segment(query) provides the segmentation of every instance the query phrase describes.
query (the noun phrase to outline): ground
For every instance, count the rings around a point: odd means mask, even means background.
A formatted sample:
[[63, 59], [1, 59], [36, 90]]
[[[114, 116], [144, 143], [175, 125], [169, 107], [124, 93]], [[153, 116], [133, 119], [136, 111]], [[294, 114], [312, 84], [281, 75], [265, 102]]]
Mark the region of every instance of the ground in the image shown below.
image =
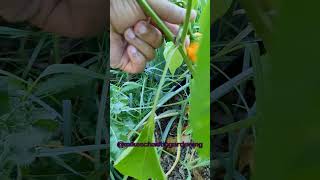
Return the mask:
[[[250, 68], [252, 67], [252, 55], [257, 49], [252, 50], [253, 45], [257, 47], [259, 55], [265, 53], [262, 41], [256, 34], [243, 11], [238, 2], [234, 1], [231, 7], [224, 16], [217, 20], [211, 29], [211, 97], [211, 128], [215, 130], [224, 127], [224, 128], [239, 122], [244, 122], [255, 114], [256, 104], [256, 100], [254, 80], [254, 74]], [[253, 149], [255, 141], [255, 126], [248, 128], [237, 128], [233, 131], [229, 130], [223, 133], [211, 136], [212, 152], [212, 161], [213, 165], [211, 171], [214, 179], [237, 178], [244, 178], [249, 179], [254, 161], [253, 158]]]

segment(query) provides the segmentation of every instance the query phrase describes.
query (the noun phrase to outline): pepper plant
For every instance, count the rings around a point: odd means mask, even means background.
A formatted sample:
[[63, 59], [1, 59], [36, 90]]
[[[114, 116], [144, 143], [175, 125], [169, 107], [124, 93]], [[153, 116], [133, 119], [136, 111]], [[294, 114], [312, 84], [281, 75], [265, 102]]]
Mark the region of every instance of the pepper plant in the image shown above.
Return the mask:
[[[210, 144], [209, 140], [210, 136], [210, 104], [209, 100], [210, 92], [209, 75], [210, 67], [209, 63], [210, 59], [210, 33], [208, 33], [210, 29], [210, 1], [205, 0], [197, 1], [190, 0], [175, 2], [187, 9], [185, 20], [178, 35], [174, 35], [157, 15], [149, 5], [146, 0], [137, 0], [144, 11], [161, 30], [165, 36], [165, 42], [163, 56], [166, 62], [160, 80], [157, 90], [154, 97], [152, 109], [144, 118], [146, 121], [139, 135], [134, 142], [137, 143], [155, 143], [155, 121], [157, 117], [156, 111], [159, 107], [159, 104], [163, 104], [161, 96], [163, 87], [169, 76], [168, 70], [173, 76], [178, 68], [182, 66], [184, 62], [188, 69], [184, 75], [192, 78], [190, 84], [190, 93], [181, 109], [181, 114], [189, 113], [189, 123], [192, 133], [192, 139], [196, 142], [203, 143], [203, 147], [198, 149], [199, 160], [209, 162]], [[161, 166], [159, 153], [156, 147], [129, 147], [123, 151], [114, 163], [114, 167], [123, 174], [138, 179], [146, 179], [150, 178], [159, 179], [166, 179], [178, 162], [180, 157], [181, 147], [177, 146], [177, 155], [174, 163], [169, 171], [165, 173]], [[197, 20], [200, 22], [200, 27], [189, 21], [193, 7], [198, 7], [198, 16]], [[181, 117], [178, 124], [177, 137], [177, 143], [182, 142], [181, 137], [182, 122]], [[185, 41], [189, 34], [192, 47], [185, 48]], [[200, 33], [204, 34], [200, 41], [195, 35]], [[190, 103], [190, 112], [186, 112], [186, 105]], [[195, 60], [195, 54], [198, 54], [196, 62]], [[197, 52], [199, 45], [199, 54]]]

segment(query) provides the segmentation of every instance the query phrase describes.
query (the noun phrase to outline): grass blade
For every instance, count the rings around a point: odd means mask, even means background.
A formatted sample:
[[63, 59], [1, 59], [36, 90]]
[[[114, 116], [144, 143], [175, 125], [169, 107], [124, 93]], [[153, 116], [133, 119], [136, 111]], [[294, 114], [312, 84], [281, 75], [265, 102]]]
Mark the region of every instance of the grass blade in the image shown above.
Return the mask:
[[102, 75], [89, 70], [80, 66], [79, 66], [72, 64], [54, 64], [45, 69], [41, 74], [38, 79], [54, 74], [67, 73], [79, 75], [89, 76], [90, 77], [102, 80], [104, 80], [105, 77]]
[[99, 145], [90, 145], [80, 146], [66, 147], [50, 149], [48, 148], [38, 148], [36, 156], [39, 157], [48, 157], [53, 156], [64, 155], [68, 154], [84, 152], [91, 151], [104, 150], [108, 148], [110, 146], [107, 144], [101, 144]]
[[69, 146], [71, 145], [72, 129], [72, 105], [70, 100], [64, 100], [63, 103], [63, 120], [64, 118], [63, 125], [63, 130], [64, 146]]
[[210, 98], [211, 103], [213, 103], [217, 101], [220, 98], [228, 93], [233, 89], [243, 82], [247, 80], [253, 76], [253, 68], [249, 68], [249, 69], [232, 78], [224, 84], [217, 88], [213, 91], [211, 93]]
[[[107, 100], [108, 86], [107, 78], [109, 71], [110, 70], [106, 70], [106, 78], [104, 78], [102, 93], [101, 95], [99, 109], [97, 122], [96, 127], [96, 132], [95, 143], [96, 145], [100, 145], [101, 143], [102, 129], [103, 123], [104, 125], [103, 121], [105, 121], [106, 104]], [[97, 169], [99, 165], [100, 159], [100, 151], [97, 151], [95, 154], [95, 158], [97, 163], [95, 164], [95, 168]]]
[[54, 157], [51, 157], [57, 164], [68, 170], [76, 175], [81, 177], [84, 178], [85, 178], [85, 176], [75, 170], [70, 166], [63, 161], [64, 160], [56, 156], [52, 156]]
[[46, 39], [46, 36], [42, 37], [38, 43], [38, 44], [34, 50], [28, 64], [25, 69], [23, 73], [22, 77], [24, 80], [27, 76], [29, 72], [32, 67], [32, 66], [36, 60], [43, 46]]

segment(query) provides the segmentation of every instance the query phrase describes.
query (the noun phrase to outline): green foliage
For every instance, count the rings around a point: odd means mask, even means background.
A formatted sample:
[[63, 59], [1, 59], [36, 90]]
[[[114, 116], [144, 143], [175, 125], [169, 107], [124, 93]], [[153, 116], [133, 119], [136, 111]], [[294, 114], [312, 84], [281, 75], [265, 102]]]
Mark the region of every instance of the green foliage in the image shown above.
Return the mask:
[[214, 0], [213, 3], [213, 22], [214, 22], [221, 17], [227, 12], [231, 5], [233, 1], [234, 0]]
[[42, 97], [40, 96], [45, 96], [57, 94], [73, 88], [78, 87], [82, 85], [89, 85], [90, 83], [93, 79], [90, 77], [84, 75], [64, 74], [58, 74], [53, 76], [52, 76], [43, 81], [39, 82], [34, 93], [36, 95]]
[[43, 71], [39, 77], [39, 79], [50, 75], [62, 73], [69, 73], [75, 75], [84, 75], [88, 77], [100, 79], [104, 80], [104, 76], [100, 74], [81, 67], [73, 64], [56, 64], [48, 67]]
[[179, 51], [175, 46], [173, 42], [167, 42], [165, 45], [165, 49], [163, 53], [164, 53], [164, 57], [167, 63], [168, 63], [170, 58], [169, 56], [172, 54], [173, 54], [171, 58], [173, 59], [171, 61], [170, 59], [169, 69], [172, 75], [174, 75], [177, 68], [178, 68], [182, 65], [183, 61], [183, 59]]
[[110, 106], [110, 111], [113, 113], [111, 114], [117, 115], [124, 111], [128, 108], [129, 98], [120, 90], [122, 89], [115, 86], [116, 85], [111, 85], [110, 90], [111, 91], [110, 98], [111, 105]]
[[60, 124], [56, 121], [48, 119], [38, 119], [40, 120], [36, 120], [32, 125], [35, 127], [38, 127], [46, 130], [50, 132], [54, 132], [58, 129], [59, 125]]
[[[36, 146], [37, 146], [42, 143], [49, 138], [50, 133], [40, 129], [30, 127], [24, 130], [23, 131], [8, 135], [1, 143], [2, 149], [6, 149], [8, 150], [4, 159], [4, 160], [0, 163], [5, 164], [9, 161], [13, 161], [15, 163], [19, 165], [27, 165], [31, 164], [34, 160], [36, 156], [35, 151]], [[4, 153], [6, 152], [5, 150]]]
[[[124, 174], [140, 179], [156, 178], [157, 179], [165, 179], [166, 177], [160, 164], [159, 156], [157, 153], [156, 147], [137, 147], [129, 147], [125, 149], [115, 163], [114, 166], [117, 170]], [[160, 95], [161, 89], [165, 82], [165, 78], [168, 70], [169, 69], [174, 56], [177, 48], [175, 50], [171, 51], [167, 58], [168, 58], [155, 96], [151, 112], [149, 113], [150, 115], [139, 136], [134, 142], [137, 143], [155, 143], [155, 139], [154, 134], [155, 124], [156, 110]]]
[[[319, 87], [314, 83], [319, 81], [319, 77], [316, 73], [319, 65], [318, 43], [320, 39], [319, 33], [320, 27], [314, 12], [317, 12], [318, 2], [295, 2], [260, 0], [262, 1], [240, 0], [241, 7], [245, 9], [246, 14], [239, 14], [235, 17], [225, 16], [222, 21], [217, 21], [214, 28], [215, 38], [213, 45], [213, 60], [214, 74], [213, 82], [220, 80], [217, 76], [225, 78], [212, 93], [212, 103], [216, 109], [222, 108], [225, 112], [217, 115], [217, 126], [223, 126], [212, 131], [216, 140], [222, 137], [228, 137], [227, 151], [214, 153], [215, 161], [220, 165], [215, 164], [214, 172], [219, 174], [219, 168], [223, 167], [227, 173], [223, 174], [225, 179], [256, 179], [260, 180], [269, 179], [319, 179], [319, 159], [316, 154], [319, 150], [319, 134], [317, 128], [319, 126], [317, 104], [319, 100]], [[245, 175], [235, 164], [235, 159], [248, 158], [245, 154], [240, 154], [241, 144], [245, 142], [246, 134], [253, 136], [253, 143], [249, 146], [254, 147], [255, 155], [246, 160], [254, 160], [255, 164], [250, 171], [250, 175]], [[254, 86], [254, 98], [247, 97], [241, 98], [247, 92], [249, 82]], [[227, 66], [240, 61], [243, 67], [238, 67], [231, 74]], [[254, 28], [248, 32], [248, 25], [247, 18]], [[292, 18], [296, 13], [300, 14], [293, 20]], [[242, 117], [237, 114], [245, 110]], [[239, 9], [231, 9], [233, 13]], [[235, 107], [234, 99], [236, 99], [237, 107]], [[228, 47], [231, 43], [233, 48]], [[304, 63], [300, 59], [305, 59]], [[252, 107], [246, 107], [246, 104]]]
[[[110, 172], [112, 178], [122, 178], [121, 175], [138, 179], [146, 179], [150, 178], [161, 179], [171, 178], [171, 170], [165, 173], [163, 167], [163, 157], [168, 154], [175, 158], [177, 162], [170, 168], [174, 171], [178, 171], [177, 165], [182, 165], [185, 170], [189, 172], [189, 178], [191, 178], [191, 170], [194, 166], [203, 167], [209, 165], [198, 159], [189, 163], [190, 160], [186, 158], [180, 160], [181, 148], [178, 148], [177, 153], [168, 153], [164, 148], [152, 147], [137, 147], [117, 148], [117, 142], [133, 142], [140, 143], [165, 142], [169, 138], [169, 131], [176, 131], [177, 124], [173, 125], [175, 119], [179, 117], [181, 121], [177, 131], [178, 141], [181, 141], [182, 133], [193, 134], [193, 132], [183, 132], [184, 126], [190, 123], [188, 119], [188, 111], [186, 105], [189, 106], [190, 94], [189, 90], [191, 82], [191, 74], [196, 75], [190, 72], [190, 64], [193, 70], [193, 65], [186, 55], [182, 46], [176, 42], [174, 43], [170, 33], [165, 33], [167, 36], [166, 42], [163, 47], [158, 49], [157, 56], [154, 61], [150, 62], [145, 70], [142, 74], [134, 75], [129, 75], [119, 71], [112, 71], [113, 75], [111, 79], [110, 96], [111, 109], [110, 136], [111, 162], [112, 166]], [[182, 24], [182, 29], [190, 26], [192, 31], [189, 33], [198, 32], [201, 27], [199, 25], [199, 17], [195, 22]], [[204, 7], [208, 6], [205, 1], [188, 1], [188, 3], [192, 2], [194, 7], [198, 10], [200, 15]], [[188, 7], [186, 3], [180, 3], [183, 1], [174, 1], [180, 6]], [[188, 154], [192, 157], [198, 156], [198, 153], [192, 154], [188, 147]], [[139, 1], [145, 6], [145, 10], [151, 10], [146, 6], [146, 1]], [[207, 16], [203, 22], [209, 26], [209, 20]], [[209, 65], [203, 73], [208, 76]], [[209, 126], [205, 123], [207, 127], [206, 131], [210, 134]], [[207, 100], [209, 96], [209, 90], [205, 95]], [[205, 44], [208, 53], [209, 44]], [[206, 112], [209, 113], [209, 109], [201, 109]], [[168, 118], [172, 118], [168, 124], [167, 125]], [[150, 14], [154, 15], [151, 11], [146, 14]], [[183, 64], [183, 60], [189, 64]], [[206, 142], [206, 146], [209, 146], [209, 142]], [[207, 118], [202, 121], [209, 121]], [[166, 73], [169, 69], [170, 74]], [[210, 14], [209, 10], [206, 14]], [[181, 39], [182, 43], [185, 40]], [[193, 96], [198, 97], [198, 95]]]
[[206, 7], [201, 17], [201, 31], [204, 35], [200, 46], [198, 54], [199, 56], [196, 65], [196, 73], [192, 83], [191, 90], [191, 98], [190, 102], [191, 106], [190, 117], [190, 124], [193, 131], [192, 136], [195, 141], [203, 144], [203, 148], [199, 149], [198, 150], [200, 157], [204, 159], [210, 159], [210, 98], [210, 76], [208, 76], [210, 73], [210, 33], [208, 33], [210, 29], [210, 1]]
[[[261, 42], [258, 36], [254, 33], [255, 29], [251, 26], [246, 17], [246, 14], [242, 12], [238, 2], [235, 0], [225, 13], [221, 14], [220, 18], [215, 20], [211, 32], [213, 36], [211, 44], [211, 89], [211, 107], [214, 130], [210, 131], [215, 141], [215, 147], [211, 162], [213, 162], [212, 170], [214, 174], [213, 178], [224, 177], [224, 179], [249, 179], [254, 168], [253, 148], [258, 132], [255, 126], [258, 122], [258, 118], [257, 108], [260, 104], [256, 100], [257, 96], [253, 93], [256, 89], [256, 80], [261, 72], [257, 70], [255, 65], [260, 64], [260, 53], [263, 53], [263, 48], [257, 45]], [[218, 13], [215, 10], [213, 14]], [[255, 64], [253, 68], [251, 64]]]
[[[157, 151], [155, 147], [129, 147], [124, 150], [116, 162], [115, 161], [114, 167], [122, 173], [133, 177], [139, 179], [149, 179], [147, 178], [165, 179], [165, 175], [161, 167]], [[148, 120], [147, 124], [145, 125], [135, 143], [144, 143], [151, 142], [149, 143], [155, 142], [154, 133], [154, 115], [151, 115]]]
[[[270, 70], [263, 74], [264, 86], [263, 96], [260, 100], [262, 107], [256, 110], [261, 113], [263, 117], [258, 121], [259, 132], [256, 155], [256, 171], [254, 175], [254, 179], [264, 180], [276, 177], [279, 179], [319, 179], [319, 156], [317, 155], [320, 147], [318, 142], [319, 138], [319, 112], [318, 103], [320, 99], [318, 82], [319, 78], [318, 72], [319, 62], [318, 44], [320, 40], [318, 18], [314, 13], [318, 11], [319, 1], [307, 1], [303, 3], [294, 1], [288, 3], [285, 1], [278, 1], [279, 6], [278, 15], [275, 19], [274, 30], [271, 35], [271, 45], [269, 49], [269, 55], [265, 62], [264, 66], [269, 66]], [[292, 17], [299, 11], [299, 16], [292, 21]]]
[[[77, 40], [68, 38], [62, 38], [45, 33], [39, 32], [23, 24], [11, 25], [15, 28], [0, 26], [1, 39], [0, 48], [0, 147], [0, 179], [35, 179], [41, 177], [48, 179], [79, 179], [79, 173], [86, 177], [93, 176], [97, 179], [106, 175], [102, 173], [107, 169], [104, 165], [107, 154], [103, 153], [94, 162], [90, 160], [91, 156], [88, 152], [97, 151], [105, 152], [106, 144], [101, 144], [104, 140], [95, 147], [95, 140], [97, 120], [105, 124], [106, 120], [104, 112], [106, 108], [106, 102], [96, 97], [101, 97], [106, 100], [107, 93], [103, 93], [100, 88], [103, 80], [107, 79], [102, 70], [105, 70], [107, 60], [106, 51], [108, 39], [107, 34], [98, 38]], [[63, 100], [70, 100], [73, 108], [63, 108]], [[69, 149], [62, 146], [63, 134], [68, 141]], [[106, 135], [105, 127], [99, 123], [100, 131]], [[72, 119], [72, 123], [66, 126], [62, 123]], [[94, 163], [99, 164], [99, 169], [94, 170]], [[65, 134], [61, 133], [64, 126]], [[53, 159], [46, 157], [58, 156]], [[55, 59], [55, 65], [51, 59]]]

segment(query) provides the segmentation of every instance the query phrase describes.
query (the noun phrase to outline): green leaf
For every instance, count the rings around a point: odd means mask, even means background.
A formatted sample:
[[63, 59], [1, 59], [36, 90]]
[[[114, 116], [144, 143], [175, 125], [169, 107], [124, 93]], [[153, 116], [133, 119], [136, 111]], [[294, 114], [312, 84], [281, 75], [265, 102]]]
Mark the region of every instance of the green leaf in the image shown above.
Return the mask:
[[48, 67], [43, 71], [39, 77], [39, 79], [45, 77], [49, 75], [56, 74], [64, 73], [80, 75], [87, 76], [93, 78], [104, 80], [104, 75], [100, 74], [97, 73], [77, 65], [71, 64], [55, 64]]
[[[156, 148], [150, 147], [129, 147], [125, 149], [121, 155], [115, 163], [114, 166], [117, 170], [126, 175], [129, 175], [135, 178], [140, 179], [147, 179], [151, 178], [160, 179], [165, 179], [165, 175], [161, 167], [158, 154], [157, 153]], [[153, 142], [155, 141], [154, 132], [154, 114], [149, 117], [148, 123], [144, 127], [141, 133], [135, 142], [136, 143], [140, 143]]]
[[234, 131], [241, 129], [248, 128], [252, 126], [256, 123], [257, 118], [255, 117], [251, 117], [244, 120], [238, 121], [225, 126], [217, 129], [212, 130], [211, 133], [212, 136], [226, 133]]
[[23, 79], [25, 79], [30, 71], [32, 67], [39, 55], [44, 45], [46, 38], [46, 36], [43, 36], [39, 41], [38, 45], [35, 48], [32, 54], [32, 56], [31, 56], [27, 66], [26, 66], [22, 75]]
[[13, 28], [8, 27], [0, 26], [0, 35], [9, 36], [7, 37], [14, 38], [19, 38], [26, 37], [32, 34], [32, 33], [33, 32], [24, 30]]
[[124, 93], [125, 92], [133, 90], [141, 87], [141, 85], [135, 82], [127, 82], [123, 84], [122, 87], [121, 91]]
[[[105, 77], [103, 83], [102, 91], [101, 93], [99, 106], [97, 122], [96, 127], [95, 144], [100, 146], [101, 142], [103, 130], [103, 127], [105, 123], [106, 118], [105, 114], [108, 112], [106, 112], [107, 106], [107, 96], [109, 88], [109, 83], [108, 78], [109, 70], [105, 70]], [[95, 154], [95, 160], [96, 158], [95, 166], [95, 170], [98, 170], [100, 165], [100, 151], [97, 151]]]
[[[165, 49], [163, 53], [165, 59], [167, 63], [169, 59], [171, 59], [169, 65], [169, 69], [171, 74], [174, 75], [177, 68], [179, 68], [182, 64], [183, 60], [182, 56], [179, 51], [177, 47], [176, 48], [173, 42], [167, 42], [165, 45]], [[171, 56], [173, 57], [170, 57]]]
[[129, 99], [126, 95], [121, 92], [121, 89], [116, 86], [112, 84], [110, 86], [110, 101], [111, 103], [110, 108], [110, 112], [113, 114], [119, 114], [123, 111], [128, 107]]
[[72, 105], [71, 100], [64, 100], [62, 103], [63, 110], [62, 108], [63, 114], [63, 132], [64, 146], [70, 146], [72, 142]]
[[34, 93], [36, 96], [51, 95], [55, 94], [68, 90], [77, 86], [87, 84], [93, 80], [92, 77], [82, 75], [68, 74], [58, 74], [49, 78], [44, 81], [39, 82], [36, 88]]
[[109, 144], [103, 144], [99, 145], [93, 145], [75, 146], [70, 147], [54, 148], [38, 148], [36, 155], [38, 157], [47, 157], [63, 155], [71, 154], [76, 153], [90, 151], [105, 150], [108, 148]]
[[119, 142], [119, 140], [124, 141], [128, 141], [128, 139], [119, 139], [122, 137], [127, 137], [122, 135], [126, 135], [129, 130], [124, 128], [120, 128], [116, 127], [115, 123], [110, 123], [110, 160], [112, 161], [116, 161], [121, 154], [122, 153], [122, 149], [121, 149], [117, 146], [117, 142]]
[[50, 133], [37, 128], [30, 128], [18, 133], [10, 134], [5, 140], [7, 144], [10, 148], [10, 153], [7, 158], [18, 164], [23, 165], [27, 165], [33, 162], [36, 156], [36, 153], [34, 149], [37, 145], [38, 146], [50, 137]]
[[[190, 102], [191, 106], [190, 113], [190, 125], [192, 129], [193, 133], [193, 140], [199, 143], [203, 143], [203, 148], [197, 150], [201, 158], [205, 159], [209, 159], [210, 155], [210, 33], [203, 33], [204, 35], [199, 48], [197, 65], [195, 71], [196, 73], [192, 82], [191, 87], [191, 98]], [[201, 32], [210, 32], [210, 3], [209, 1], [201, 17]]]
[[62, 159], [57, 156], [52, 156], [51, 158], [59, 165], [69, 171], [76, 175], [81, 177], [84, 178], [85, 178], [85, 176], [78, 172], [66, 163], [65, 163], [63, 159]]
[[214, 0], [213, 3], [213, 22], [214, 22], [221, 17], [227, 12], [231, 5], [233, 1], [234, 0]]
[[0, 69], [0, 75], [4, 75], [13, 79], [17, 80], [21, 82], [25, 82], [23, 83], [28, 84], [28, 82], [23, 79], [19, 77], [14, 74], [10, 73], [11, 72], [5, 71]]

